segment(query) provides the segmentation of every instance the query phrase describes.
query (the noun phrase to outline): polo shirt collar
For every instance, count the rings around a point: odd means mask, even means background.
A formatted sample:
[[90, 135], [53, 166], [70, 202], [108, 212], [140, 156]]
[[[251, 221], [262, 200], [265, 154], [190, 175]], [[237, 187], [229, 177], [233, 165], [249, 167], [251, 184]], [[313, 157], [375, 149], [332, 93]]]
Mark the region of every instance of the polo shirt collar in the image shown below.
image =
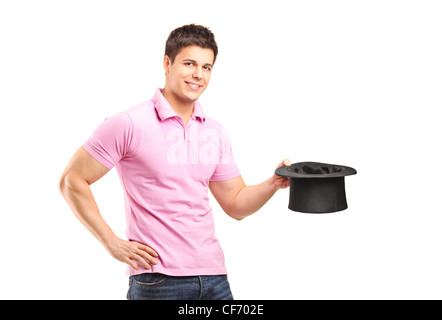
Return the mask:
[[193, 114], [192, 116], [196, 118], [199, 118], [201, 122], [205, 122], [205, 114], [203, 112], [202, 107], [198, 100], [196, 102], [195, 100]]
[[[173, 109], [165, 98], [162, 94], [162, 89], [158, 88], [155, 93], [153, 99], [154, 105], [159, 117], [163, 121], [168, 118], [175, 117], [180, 117]], [[205, 116], [203, 112], [202, 107], [199, 101], [195, 101], [194, 106], [193, 115], [192, 113], [192, 118], [199, 118], [201, 122], [205, 122]]]

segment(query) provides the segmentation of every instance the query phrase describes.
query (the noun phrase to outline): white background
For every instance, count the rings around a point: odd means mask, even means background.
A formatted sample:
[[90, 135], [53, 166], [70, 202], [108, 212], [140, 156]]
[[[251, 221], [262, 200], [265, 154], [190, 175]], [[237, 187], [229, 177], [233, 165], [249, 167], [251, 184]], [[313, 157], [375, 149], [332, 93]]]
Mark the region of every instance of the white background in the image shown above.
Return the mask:
[[[315, 215], [292, 212], [287, 209], [289, 189], [278, 192], [260, 212], [240, 222], [227, 217], [211, 197], [218, 235], [224, 249], [232, 290], [236, 299], [442, 299], [442, 238], [440, 126], [442, 76], [442, 7], [439, 1], [146, 1], [0, 1], [0, 137], [1, 141], [0, 244], [0, 299], [125, 299], [127, 284], [125, 265], [113, 259], [74, 217], [58, 191], [58, 179], [73, 153], [105, 118], [151, 98], [156, 88], [164, 85], [162, 62], [165, 41], [171, 30], [189, 22], [209, 26], [215, 34], [220, 50], [209, 88], [201, 98], [205, 113], [224, 124], [233, 143], [234, 155], [247, 184], [259, 183], [271, 176], [276, 165], [286, 157], [295, 162], [311, 160], [346, 165], [356, 168], [359, 174], [345, 178], [349, 209], [338, 213]], [[125, 226], [122, 190], [116, 172], [112, 171], [92, 187], [102, 214], [117, 234], [124, 238]]]

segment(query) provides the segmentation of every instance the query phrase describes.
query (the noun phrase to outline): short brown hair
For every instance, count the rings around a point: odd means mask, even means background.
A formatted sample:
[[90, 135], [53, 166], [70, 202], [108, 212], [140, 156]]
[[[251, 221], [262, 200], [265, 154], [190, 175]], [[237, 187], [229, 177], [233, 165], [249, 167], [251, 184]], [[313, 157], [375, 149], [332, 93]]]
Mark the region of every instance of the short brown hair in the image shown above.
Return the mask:
[[214, 59], [213, 63], [215, 62], [218, 52], [218, 48], [215, 39], [214, 34], [206, 27], [200, 25], [191, 24], [185, 25], [174, 30], [170, 34], [166, 42], [165, 53], [171, 60], [172, 64], [176, 57], [182, 49], [188, 46], [193, 45], [200, 46], [198, 47], [212, 49], [214, 53]]

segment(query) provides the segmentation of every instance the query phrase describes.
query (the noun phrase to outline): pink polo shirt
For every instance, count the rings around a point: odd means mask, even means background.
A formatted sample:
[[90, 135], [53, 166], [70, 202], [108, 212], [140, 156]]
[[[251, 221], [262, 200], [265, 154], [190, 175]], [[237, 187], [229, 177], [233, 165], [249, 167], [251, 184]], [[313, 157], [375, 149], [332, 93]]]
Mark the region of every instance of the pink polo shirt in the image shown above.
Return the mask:
[[158, 88], [153, 99], [135, 106], [126, 111], [106, 119], [95, 131], [83, 146], [91, 156], [109, 169], [116, 167], [124, 190], [127, 228], [127, 238], [150, 246], [159, 254], [158, 263], [149, 271], [142, 267], [137, 271], [129, 266], [128, 274], [132, 275], [148, 272], [156, 272], [174, 276], [205, 275], [227, 274], [222, 249], [216, 237], [211, 207], [209, 206], [208, 189], [209, 181], [220, 181], [232, 179], [241, 175], [232, 157], [230, 141], [221, 124], [205, 116], [198, 101], [194, 105], [193, 115], [185, 127], [180, 115], [176, 114]]

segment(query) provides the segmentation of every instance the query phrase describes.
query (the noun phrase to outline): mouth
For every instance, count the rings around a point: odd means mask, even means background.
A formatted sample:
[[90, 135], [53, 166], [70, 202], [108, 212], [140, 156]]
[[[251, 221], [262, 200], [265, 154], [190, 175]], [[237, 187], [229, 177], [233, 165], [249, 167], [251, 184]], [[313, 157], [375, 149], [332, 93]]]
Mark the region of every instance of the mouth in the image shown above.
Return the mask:
[[198, 84], [197, 84], [185, 81], [185, 82], [190, 89], [194, 90], [198, 90], [203, 86]]

